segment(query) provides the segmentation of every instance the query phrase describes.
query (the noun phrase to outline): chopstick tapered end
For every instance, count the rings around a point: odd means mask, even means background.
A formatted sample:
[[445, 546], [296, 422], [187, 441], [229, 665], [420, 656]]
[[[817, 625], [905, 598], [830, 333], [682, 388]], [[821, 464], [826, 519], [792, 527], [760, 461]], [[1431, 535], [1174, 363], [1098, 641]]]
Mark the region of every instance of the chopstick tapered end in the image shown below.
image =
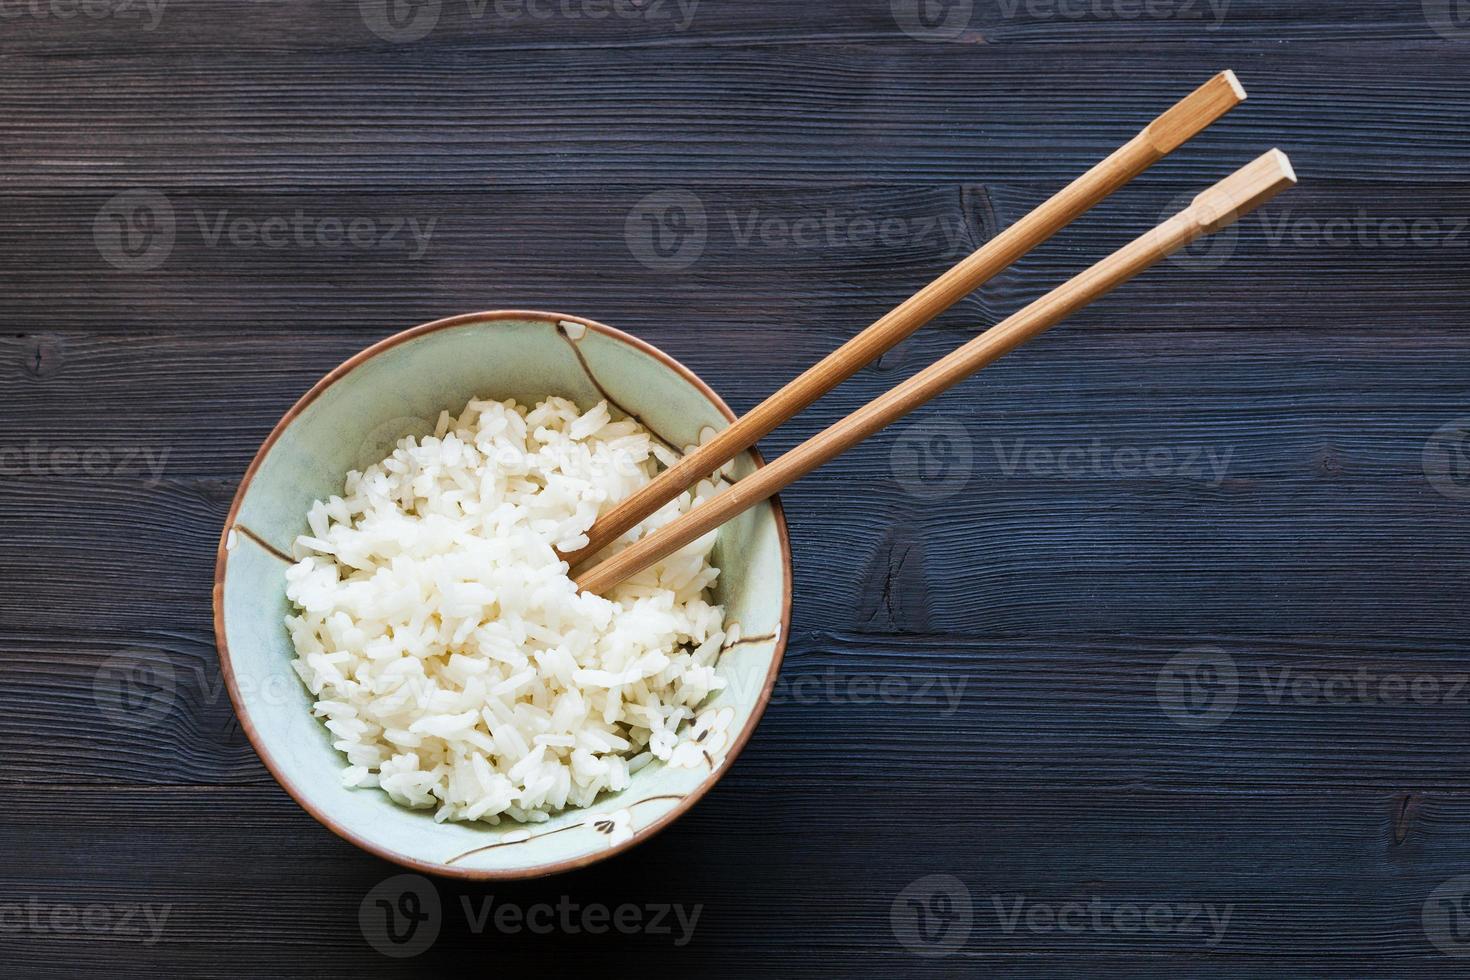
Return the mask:
[[1229, 86], [1233, 93], [1237, 104], [1244, 101], [1248, 98], [1246, 91], [1233, 70], [1227, 69], [1217, 75], [1215, 79]]
[[1285, 182], [1281, 189], [1287, 186], [1295, 185], [1298, 181], [1294, 168], [1286, 154], [1278, 148], [1273, 148], [1263, 156], [1271, 160], [1273, 165], [1279, 169], [1281, 178]]
[[1273, 148], [1197, 196], [1192, 205], [1207, 233], [1218, 231], [1265, 204], [1276, 195], [1297, 183], [1297, 177], [1288, 156], [1278, 148]]
[[1150, 124], [1145, 131], [1149, 142], [1160, 156], [1170, 153], [1199, 133], [1247, 98], [1245, 90], [1233, 71], [1227, 69], [1210, 79]]

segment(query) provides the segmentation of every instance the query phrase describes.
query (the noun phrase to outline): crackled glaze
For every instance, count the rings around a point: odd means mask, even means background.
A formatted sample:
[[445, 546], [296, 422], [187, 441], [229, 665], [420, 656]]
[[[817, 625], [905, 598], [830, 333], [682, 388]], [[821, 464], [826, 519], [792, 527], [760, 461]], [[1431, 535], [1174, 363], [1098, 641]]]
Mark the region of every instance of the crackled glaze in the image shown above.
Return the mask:
[[[760, 505], [724, 527], [713, 557], [722, 572], [715, 594], [737, 626], [721, 655], [720, 668], [729, 683], [682, 733], [673, 764], [650, 763], [621, 792], [604, 796], [591, 810], [571, 810], [536, 825], [437, 824], [428, 812], [399, 808], [377, 789], [345, 790], [338, 779], [345, 763], [310, 710], [310, 697], [290, 672], [283, 571], [311, 501], [339, 490], [344, 473], [381, 458], [384, 434], [390, 441], [474, 397], [513, 397], [526, 404], [559, 393], [587, 407], [604, 398], [677, 447], [696, 443], [703, 428], [726, 426], [732, 413], [698, 378], [654, 348], [601, 324], [559, 314], [506, 312], [468, 315], [426, 325], [388, 339], [334, 370], [285, 415], [247, 472], [221, 536], [215, 582], [215, 619], [222, 664], [243, 727], [271, 771], [300, 804], [338, 834], [390, 860], [425, 871], [477, 878], [531, 877], [580, 866], [647, 839], [698, 800], [738, 753], [765, 708], [789, 630], [791, 558], [778, 502]], [[749, 473], [759, 462], [750, 453], [735, 462], [736, 478]]]

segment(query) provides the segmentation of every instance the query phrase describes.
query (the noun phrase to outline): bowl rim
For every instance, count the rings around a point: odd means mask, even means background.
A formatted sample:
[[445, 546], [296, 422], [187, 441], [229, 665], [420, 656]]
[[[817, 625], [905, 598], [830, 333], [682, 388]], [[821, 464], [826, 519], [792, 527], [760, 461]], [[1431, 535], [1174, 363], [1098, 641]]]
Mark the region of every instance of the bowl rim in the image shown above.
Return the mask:
[[[310, 815], [342, 839], [381, 858], [413, 870], [444, 877], [481, 881], [537, 878], [581, 868], [617, 855], [655, 836], [700, 801], [736, 760], [761, 720], [768, 705], [790, 635], [793, 588], [792, 553], [783, 509], [777, 495], [770, 498], [785, 570], [781, 615], [771, 664], [748, 721], [731, 746], [723, 765], [713, 771], [665, 814], [617, 845], [557, 862], [506, 869], [472, 869], [423, 860], [388, 848], [347, 829], [326, 813], [297, 785], [285, 778], [249, 715], [237, 685], [227, 642], [223, 602], [229, 538], [254, 477], [269, 452], [298, 416], [330, 387], [367, 361], [401, 344], [436, 332], [477, 323], [511, 320], [547, 321], [557, 330], [562, 322], [576, 323], [651, 356], [688, 381], [732, 423], [738, 418], [725, 401], [693, 371], [656, 346], [611, 326], [582, 317], [534, 310], [500, 310], [456, 315], [422, 324], [386, 337], [345, 360], [319, 380], [287, 410], [262, 443], [242, 477], [221, 530], [216, 557], [212, 596], [214, 636], [222, 674], [236, 715], [250, 743], [277, 783]], [[748, 450], [757, 468], [766, 464], [755, 446]]]

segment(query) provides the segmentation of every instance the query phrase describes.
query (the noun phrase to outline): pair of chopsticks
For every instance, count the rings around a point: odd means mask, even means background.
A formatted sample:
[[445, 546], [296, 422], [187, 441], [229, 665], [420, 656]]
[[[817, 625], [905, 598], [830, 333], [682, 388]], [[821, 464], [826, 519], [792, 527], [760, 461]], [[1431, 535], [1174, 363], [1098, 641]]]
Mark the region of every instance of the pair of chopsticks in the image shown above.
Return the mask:
[[[574, 577], [581, 591], [602, 594], [777, 492], [1191, 242], [1230, 225], [1297, 181], [1288, 158], [1275, 148], [1195, 197], [1187, 208], [896, 387], [693, 510]], [[562, 556], [573, 569], [902, 340], [1214, 122], [1247, 97], [1233, 72], [1226, 71], [1210, 80], [1152, 122], [1128, 143], [730, 426], [605, 513], [588, 531], [588, 545]]]

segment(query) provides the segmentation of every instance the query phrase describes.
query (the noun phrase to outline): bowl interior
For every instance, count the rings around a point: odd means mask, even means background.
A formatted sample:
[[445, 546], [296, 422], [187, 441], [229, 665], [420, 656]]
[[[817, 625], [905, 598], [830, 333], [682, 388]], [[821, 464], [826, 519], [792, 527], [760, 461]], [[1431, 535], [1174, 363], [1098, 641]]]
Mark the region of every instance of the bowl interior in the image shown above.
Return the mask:
[[[541, 824], [435, 824], [430, 812], [402, 809], [377, 789], [345, 789], [339, 779], [346, 762], [311, 711], [311, 697], [288, 666], [294, 652], [282, 621], [288, 612], [283, 574], [293, 539], [306, 530], [305, 514], [313, 501], [340, 492], [346, 472], [384, 458], [400, 436], [429, 432], [442, 409], [456, 412], [473, 397], [514, 398], [526, 405], [558, 393], [587, 408], [605, 397], [678, 448], [695, 443], [704, 427], [724, 428], [730, 419], [722, 402], [667, 356], [599, 323], [551, 314], [516, 313], [461, 316], [394, 337], [338, 369], [302, 400], [267, 442], [242, 487], [224, 534], [216, 587], [216, 623], [223, 665], [242, 722], [265, 762], [297, 801], [339, 834], [393, 861], [439, 873], [486, 877], [548, 873], [585, 864], [645, 838], [682, 812], [718, 777], [760, 718], [784, 645], [790, 595], [789, 554], [779, 508], [767, 502], [725, 526], [713, 557], [722, 572], [715, 595], [739, 630], [720, 657], [720, 667], [729, 684], [701, 710], [707, 752], [681, 752], [681, 766], [654, 763], [635, 775], [628, 789], [604, 796], [592, 809], [570, 811]], [[747, 475], [757, 464], [748, 453], [737, 461], [736, 476]]]

